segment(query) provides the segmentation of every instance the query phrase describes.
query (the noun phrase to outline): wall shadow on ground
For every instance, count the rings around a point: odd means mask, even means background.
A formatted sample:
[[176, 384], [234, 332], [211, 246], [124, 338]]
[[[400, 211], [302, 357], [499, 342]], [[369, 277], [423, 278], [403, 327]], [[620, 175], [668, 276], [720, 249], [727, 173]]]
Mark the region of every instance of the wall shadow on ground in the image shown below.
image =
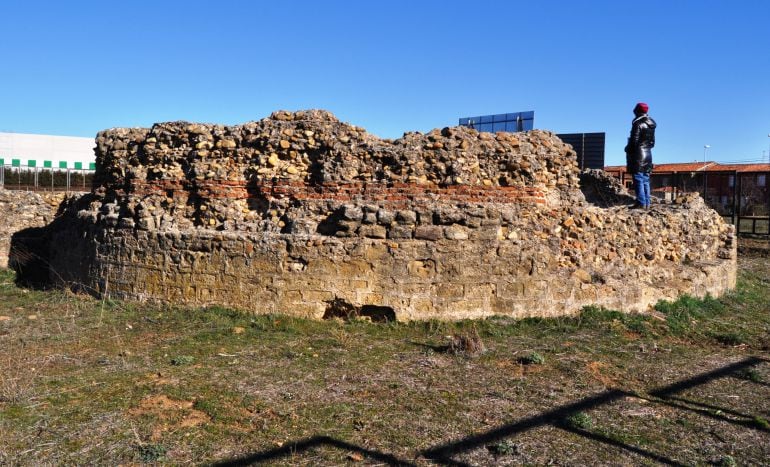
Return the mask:
[[[649, 397], [621, 390], [609, 390], [593, 396], [478, 434], [430, 448], [415, 455], [442, 465], [451, 466], [465, 466], [469, 464], [454, 458], [459, 455], [535, 428], [549, 425], [666, 465], [681, 466], [686, 464], [675, 459], [621, 441], [587, 429], [575, 426], [568, 419], [579, 412], [599, 408], [628, 396], [647, 399], [651, 402], [666, 405], [680, 410], [691, 411], [701, 415], [730, 423], [742, 428], [757, 430], [770, 433], [769, 429], [748, 415], [729, 408], [703, 404], [678, 396], [681, 392], [704, 385], [720, 378], [739, 375], [743, 371], [770, 361], [760, 357], [749, 357], [740, 361], [646, 392]], [[217, 462], [214, 466], [241, 466], [273, 461], [289, 456], [300, 456], [315, 448], [328, 447], [355, 452], [372, 460], [393, 466], [412, 466], [416, 463], [392, 455], [327, 436], [316, 436], [287, 444], [279, 448], [253, 453], [238, 458]], [[724, 414], [742, 418], [737, 420]]]

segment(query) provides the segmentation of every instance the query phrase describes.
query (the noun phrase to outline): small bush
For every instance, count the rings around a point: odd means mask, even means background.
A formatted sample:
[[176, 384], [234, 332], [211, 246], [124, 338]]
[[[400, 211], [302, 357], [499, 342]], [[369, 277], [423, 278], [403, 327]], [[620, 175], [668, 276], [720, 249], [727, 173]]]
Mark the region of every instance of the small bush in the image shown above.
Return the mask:
[[567, 417], [566, 421], [567, 425], [573, 428], [582, 429], [590, 429], [593, 425], [593, 421], [589, 415], [581, 411], [582, 412], [577, 412]]
[[483, 342], [478, 334], [476, 328], [464, 333], [453, 335], [450, 339], [447, 349], [448, 352], [457, 355], [464, 355], [471, 356], [481, 354], [486, 350]]
[[199, 399], [194, 402], [193, 407], [196, 410], [202, 411], [208, 415], [213, 419], [218, 418], [217, 416], [219, 411], [216, 405], [210, 400], [203, 399]]
[[518, 454], [518, 445], [508, 440], [504, 440], [487, 446], [488, 451], [495, 456], [515, 455]]
[[770, 422], [769, 422], [765, 419], [759, 416], [754, 416], [753, 421], [754, 425], [761, 429], [768, 431], [770, 431]]
[[138, 451], [139, 459], [144, 463], [152, 463], [162, 459], [166, 454], [166, 449], [163, 445], [157, 444], [146, 444], [138, 447]]
[[180, 356], [176, 356], [171, 359], [170, 363], [175, 366], [183, 366], [191, 364], [195, 361], [194, 357], [187, 355], [178, 355]]
[[733, 457], [729, 455], [725, 455], [715, 464], [721, 467], [734, 467], [738, 465], [736, 461]]
[[639, 314], [633, 313], [635, 314], [630, 314], [623, 317], [623, 323], [628, 330], [636, 333], [643, 336], [649, 336], [654, 333], [651, 332], [651, 328], [648, 317]]
[[544, 356], [537, 352], [532, 352], [519, 358], [518, 362], [525, 365], [541, 365], [545, 363], [545, 359]]
[[726, 332], [710, 332], [709, 335], [711, 337], [721, 344], [729, 346], [735, 346], [747, 343], [747, 337], [744, 333], [732, 331], [728, 331]]
[[743, 379], [757, 383], [762, 383], [762, 378], [759, 372], [752, 368], [750, 368], [739, 372], [736, 375], [738, 378]]

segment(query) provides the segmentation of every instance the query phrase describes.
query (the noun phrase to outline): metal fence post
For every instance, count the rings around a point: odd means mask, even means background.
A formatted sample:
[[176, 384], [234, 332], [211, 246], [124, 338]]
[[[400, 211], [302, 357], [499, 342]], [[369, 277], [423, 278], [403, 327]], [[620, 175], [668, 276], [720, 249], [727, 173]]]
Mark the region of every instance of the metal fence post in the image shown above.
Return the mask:
[[736, 181], [737, 203], [736, 207], [737, 217], [737, 225], [736, 229], [737, 233], [740, 233], [741, 214], [742, 202], [742, 192], [741, 194], [742, 188], [742, 173], [741, 176], [736, 177]]
[[763, 174], [765, 177], [765, 191], [767, 194], [767, 203], [768, 223], [768, 231], [767, 233], [769, 237], [770, 235], [770, 185], [769, 187], [770, 181], [770, 172], [766, 172]]
[[736, 235], [738, 232], [739, 227], [738, 222], [738, 172], [739, 171], [735, 170], [733, 176], [733, 184], [732, 189], [733, 189], [732, 212], [732, 223], [736, 229]]

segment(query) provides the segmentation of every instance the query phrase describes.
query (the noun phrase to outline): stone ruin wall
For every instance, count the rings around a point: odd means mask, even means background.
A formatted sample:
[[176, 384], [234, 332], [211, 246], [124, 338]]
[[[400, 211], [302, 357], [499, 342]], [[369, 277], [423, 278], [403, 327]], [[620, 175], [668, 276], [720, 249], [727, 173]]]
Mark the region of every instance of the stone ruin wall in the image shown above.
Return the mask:
[[12, 235], [27, 228], [42, 227], [53, 221], [57, 213], [58, 208], [68, 195], [61, 192], [45, 192], [37, 193], [25, 191], [7, 190], [0, 186], [0, 268], [7, 268]]
[[735, 285], [736, 257], [734, 230], [696, 196], [676, 205], [658, 204], [650, 211], [628, 211], [622, 194], [601, 189], [585, 200], [574, 151], [549, 131], [489, 134], [462, 127], [407, 134], [393, 141], [378, 138], [323, 111], [277, 112], [261, 121], [235, 126], [208, 125], [183, 122], [157, 124], [151, 129], [111, 129], [97, 136], [97, 171], [94, 191], [71, 205], [46, 233], [52, 280], [88, 289], [100, 295], [134, 300], [231, 306], [257, 313], [279, 313], [318, 318], [342, 311], [369, 314], [387, 313], [401, 320], [474, 318], [496, 314], [520, 317], [570, 314], [589, 304], [642, 312], [661, 298], [672, 299], [683, 293], [718, 296]]

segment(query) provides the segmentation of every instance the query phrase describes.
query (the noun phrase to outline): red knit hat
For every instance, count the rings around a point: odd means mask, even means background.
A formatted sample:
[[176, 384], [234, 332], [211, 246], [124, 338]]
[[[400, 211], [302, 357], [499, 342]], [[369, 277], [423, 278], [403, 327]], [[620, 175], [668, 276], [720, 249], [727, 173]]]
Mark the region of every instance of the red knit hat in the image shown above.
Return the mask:
[[649, 109], [649, 107], [646, 103], [640, 102], [638, 103], [637, 103], [634, 109], [635, 113], [636, 111], [640, 111], [642, 113], [647, 113]]

